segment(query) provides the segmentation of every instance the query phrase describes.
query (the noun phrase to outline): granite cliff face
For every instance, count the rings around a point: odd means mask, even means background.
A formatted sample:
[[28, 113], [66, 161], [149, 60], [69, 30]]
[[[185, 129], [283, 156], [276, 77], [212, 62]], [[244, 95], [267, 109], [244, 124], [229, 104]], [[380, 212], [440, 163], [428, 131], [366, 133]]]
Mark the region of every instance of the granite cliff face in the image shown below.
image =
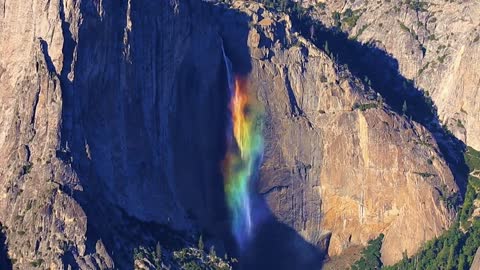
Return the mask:
[[221, 155], [226, 98], [222, 90], [225, 84], [220, 38], [204, 4], [198, 1], [169, 2], [159, 1], [144, 3], [129, 1], [110, 3], [99, 1], [58, 1], [0, 1], [0, 37], [3, 41], [0, 50], [0, 124], [1, 182], [0, 221], [6, 229], [8, 253], [16, 269], [27, 269], [37, 264], [57, 270], [70, 265], [84, 269], [113, 267], [112, 253], [117, 267], [128, 269], [132, 264], [132, 247], [160, 231], [156, 224], [167, 224], [172, 228], [189, 230], [194, 222], [188, 220], [187, 214], [198, 217], [203, 226], [212, 227], [222, 212], [216, 205], [224, 199], [211, 193], [223, 193], [218, 165]]
[[0, 219], [7, 239], [6, 244], [14, 269], [28, 269], [37, 265], [54, 269], [79, 268], [83, 269], [130, 268], [133, 263], [132, 248], [140, 244], [152, 243], [161, 238], [165, 226], [193, 234], [200, 228], [207, 228], [218, 240], [225, 236], [227, 214], [224, 208], [223, 187], [219, 165], [224, 153], [224, 132], [228, 105], [226, 73], [222, 51], [223, 46], [237, 73], [245, 76], [265, 110], [265, 154], [257, 189], [278, 221], [291, 227], [305, 240], [331, 255], [339, 254], [350, 246], [364, 244], [381, 233], [386, 234], [381, 257], [387, 263], [398, 261], [405, 250], [411, 255], [425, 241], [439, 234], [451, 224], [454, 214], [446, 202], [458, 189], [431, 133], [420, 125], [392, 111], [375, 92], [295, 31], [288, 16], [276, 14], [255, 3], [235, 2], [232, 9], [196, 1], [124, 1], [115, 4], [102, 1], [0, 1], [0, 55]]
[[[266, 112], [266, 124], [265, 133], [267, 143], [259, 190], [278, 219], [296, 229], [305, 239], [320, 246], [328, 245], [328, 255], [337, 255], [350, 246], [364, 244], [380, 233], [386, 234], [382, 252], [384, 262], [388, 264], [401, 259], [403, 250], [412, 255], [423, 242], [439, 234], [448, 227], [454, 215], [441, 200], [450, 196], [457, 188], [449, 168], [443, 160], [432, 136], [425, 128], [394, 113], [366, 86], [351, 76], [348, 71], [337, 65], [324, 53], [293, 31], [288, 16], [278, 16], [256, 5], [237, 2], [235, 6], [250, 16], [252, 26], [248, 38], [252, 59], [252, 70], [249, 77], [251, 88], [256, 90], [260, 101], [264, 104]], [[365, 110], [362, 106], [373, 107]]]
[[[441, 121], [460, 139], [476, 149], [480, 149], [480, 140], [478, 134], [480, 130], [480, 106], [477, 100], [480, 92], [480, 38], [479, 34], [480, 26], [480, 5], [478, 1], [452, 1], [448, 2], [435, 0], [409, 1], [396, 0], [379, 2], [359, 0], [355, 1], [325, 1], [315, 8], [316, 17], [330, 27], [339, 23], [344, 31], [348, 32], [351, 38], [357, 39], [363, 43], [370, 44], [383, 50], [392, 55], [398, 62], [399, 71], [408, 79], [414, 80], [419, 89], [426, 91], [432, 98], [438, 108], [438, 113]], [[340, 16], [335, 20], [333, 13], [337, 11]]]

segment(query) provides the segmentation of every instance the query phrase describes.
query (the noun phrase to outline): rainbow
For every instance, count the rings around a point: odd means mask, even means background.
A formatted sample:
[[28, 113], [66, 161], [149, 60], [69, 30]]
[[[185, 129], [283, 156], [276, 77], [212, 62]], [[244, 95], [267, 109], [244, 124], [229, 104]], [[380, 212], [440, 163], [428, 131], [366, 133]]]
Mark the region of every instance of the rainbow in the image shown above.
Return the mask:
[[252, 185], [263, 151], [263, 141], [261, 123], [260, 119], [262, 114], [259, 105], [254, 103], [255, 99], [250, 96], [248, 92], [247, 83], [242, 77], [236, 76], [233, 83], [229, 84], [232, 91], [230, 105], [231, 118], [232, 120], [228, 138], [229, 143], [224, 163], [225, 192], [228, 206], [231, 213], [233, 234], [241, 251], [245, 247], [253, 232], [252, 201]]

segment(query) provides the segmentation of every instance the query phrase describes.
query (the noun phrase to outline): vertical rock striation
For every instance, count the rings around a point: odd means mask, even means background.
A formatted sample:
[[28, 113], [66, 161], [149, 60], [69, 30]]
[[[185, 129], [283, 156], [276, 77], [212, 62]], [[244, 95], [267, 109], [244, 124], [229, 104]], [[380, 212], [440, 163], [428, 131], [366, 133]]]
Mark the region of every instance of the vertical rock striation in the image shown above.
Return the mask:
[[[478, 98], [480, 91], [480, 65], [479, 61], [480, 45], [480, 3], [472, 0], [456, 2], [447, 2], [439, 0], [408, 1], [394, 0], [387, 2], [380, 2], [359, 0], [350, 2], [340, 1], [325, 1], [324, 8], [317, 8], [315, 12], [316, 16], [329, 27], [336, 23], [332, 16], [333, 12], [339, 12], [342, 29], [348, 32], [350, 37], [384, 50], [398, 61], [397, 65], [401, 74], [407, 78], [415, 81], [416, 86], [430, 95], [437, 106], [440, 119], [458, 138], [474, 148], [479, 149], [480, 145], [479, 133], [480, 109]], [[345, 14], [351, 13], [350, 17]]]
[[0, 110], [0, 222], [5, 228], [8, 252], [15, 269], [28, 269], [36, 265], [56, 269], [89, 269], [130, 268], [133, 264], [133, 246], [160, 238], [161, 224], [190, 233], [203, 226], [222, 238], [227, 224], [220, 164], [225, 152], [225, 130], [228, 102], [226, 73], [222, 52], [222, 39], [237, 72], [248, 77], [250, 89], [254, 89], [265, 110], [265, 154], [257, 189], [276, 218], [300, 234], [303, 239], [334, 255], [353, 245], [363, 244], [380, 233], [386, 233], [382, 252], [385, 263], [396, 262], [405, 250], [411, 255], [425, 241], [436, 236], [449, 226], [454, 214], [446, 202], [458, 189], [432, 135], [424, 127], [393, 112], [366, 86], [293, 30], [288, 16], [275, 13], [258, 4], [238, 1], [229, 9], [193, 0], [146, 1], [0, 0]]
[[392, 112], [371, 89], [352, 76], [344, 67], [338, 66], [324, 53], [293, 31], [289, 16], [276, 14], [256, 4], [237, 1], [234, 6], [250, 17], [252, 26], [248, 35], [249, 46], [252, 57], [252, 68], [249, 79], [251, 89], [257, 89], [258, 98], [264, 105], [266, 114], [265, 133], [265, 154], [258, 189], [277, 218], [297, 231], [308, 241], [321, 248], [327, 248], [330, 255], [337, 255], [349, 247], [367, 242], [381, 233], [385, 234], [382, 256], [383, 262], [390, 264], [401, 259], [404, 251], [411, 255], [426, 241], [442, 233], [452, 222], [454, 214], [446, 202], [458, 189], [432, 135], [424, 127]]
[[107, 2], [103, 1], [1, 1], [0, 5], [0, 38], [4, 41], [0, 47], [0, 166], [0, 222], [5, 225], [9, 255], [16, 269], [24, 269], [36, 265], [58, 269], [70, 266], [86, 269], [113, 267], [112, 255], [116, 262], [116, 267], [129, 268], [132, 264], [131, 248], [143, 239], [151, 239], [159, 229], [144, 226], [149, 222], [184, 230], [192, 229], [192, 218], [202, 226], [214, 228], [223, 226], [223, 190], [218, 163], [223, 155], [224, 125], [227, 105], [225, 74], [220, 44], [221, 40], [209, 9], [200, 1], [152, 1], [147, 3], [135, 1]]

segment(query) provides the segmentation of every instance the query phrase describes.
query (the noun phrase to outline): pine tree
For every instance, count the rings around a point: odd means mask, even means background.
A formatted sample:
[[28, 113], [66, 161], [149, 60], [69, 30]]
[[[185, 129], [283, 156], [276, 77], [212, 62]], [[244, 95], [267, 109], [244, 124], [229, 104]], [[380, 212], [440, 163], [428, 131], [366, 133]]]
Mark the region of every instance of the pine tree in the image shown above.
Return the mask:
[[406, 101], [405, 100], [402, 107], [402, 111], [403, 115], [406, 115], [406, 113], [408, 109]]
[[156, 245], [155, 256], [155, 266], [160, 269], [161, 268], [162, 254], [162, 248], [159, 242], [158, 241]]
[[446, 269], [449, 270], [453, 269], [456, 255], [455, 249], [456, 247], [456, 242], [455, 244], [450, 246]]
[[328, 45], [328, 41], [325, 41], [324, 48], [324, 50], [326, 54], [330, 54], [329, 48]]
[[216, 253], [213, 245], [212, 247], [211, 245], [209, 253], [210, 257], [214, 258], [215, 256], [216, 258]]
[[279, 2], [279, 6], [281, 11], [286, 11], [287, 7], [287, 0], [280, 0]]
[[312, 24], [310, 27], [310, 39], [313, 40], [315, 39], [315, 26]]
[[198, 243], [198, 249], [202, 251], [204, 251], [204, 246], [203, 237], [204, 236], [200, 235]]
[[465, 268], [465, 257], [464, 255], [460, 255], [458, 262], [458, 270], [464, 270]]

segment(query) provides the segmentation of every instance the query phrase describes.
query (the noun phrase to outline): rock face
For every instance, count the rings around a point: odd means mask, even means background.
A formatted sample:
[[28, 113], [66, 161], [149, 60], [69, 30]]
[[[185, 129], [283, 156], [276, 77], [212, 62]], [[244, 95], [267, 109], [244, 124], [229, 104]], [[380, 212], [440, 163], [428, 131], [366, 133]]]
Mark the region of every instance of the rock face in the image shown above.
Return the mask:
[[293, 30], [288, 16], [276, 14], [254, 3], [234, 2], [232, 11], [197, 1], [124, 1], [118, 3], [99, 1], [0, 1], [0, 110], [0, 222], [4, 226], [9, 256], [15, 269], [27, 269], [38, 266], [55, 269], [81, 268], [86, 269], [130, 268], [133, 264], [132, 250], [135, 245], [156, 239], [162, 223], [178, 230], [192, 231], [199, 227], [206, 227], [222, 236], [227, 216], [224, 208], [223, 189], [219, 164], [223, 157], [227, 102], [227, 81], [222, 49], [222, 43], [238, 74], [248, 77], [250, 88], [255, 91], [265, 110], [265, 154], [257, 189], [278, 220], [294, 229], [306, 240], [333, 255], [338, 254], [351, 245], [363, 244], [383, 231], [385, 238], [382, 253], [386, 264], [400, 259], [403, 250], [411, 254], [425, 241], [437, 235], [450, 225], [453, 213], [443, 201], [458, 190], [432, 136], [425, 128], [391, 111], [374, 92]]
[[[5, 41], [0, 47], [0, 154], [2, 158], [0, 162], [0, 221], [6, 228], [8, 251], [16, 269], [27, 269], [35, 265], [59, 269], [68, 265], [85, 269], [113, 267], [111, 253], [115, 254], [116, 267], [127, 269], [133, 265], [131, 247], [159, 229], [143, 227], [136, 232], [131, 229], [146, 223], [165, 224], [178, 229], [189, 229], [193, 226], [187, 215], [198, 217], [198, 222], [207, 227], [215, 227], [214, 220], [221, 220], [223, 197], [211, 194], [223, 192], [218, 164], [222, 157], [226, 101], [224, 71], [220, 37], [205, 5], [198, 1], [155, 1], [147, 3], [124, 1], [120, 4], [95, 1], [34, 1], [18, 2], [1, 0], [0, 7], [0, 38]], [[130, 234], [139, 233], [132, 241]]]
[[[425, 128], [390, 111], [381, 101], [377, 101], [374, 93], [331, 60], [327, 55], [293, 32], [289, 18], [273, 14], [256, 5], [238, 2], [239, 9], [250, 16], [252, 28], [249, 33], [249, 44], [252, 55], [252, 69], [249, 78], [251, 88], [256, 90], [260, 101], [264, 104], [266, 122], [265, 133], [267, 144], [259, 185], [259, 190], [278, 219], [294, 228], [308, 241], [320, 245], [330, 237], [328, 251], [329, 255], [336, 255], [352, 245], [365, 243], [383, 231], [385, 238], [382, 253], [383, 261], [388, 264], [401, 260], [403, 250], [412, 255], [423, 242], [438, 235], [450, 225], [453, 215], [441, 201], [457, 190], [451, 172], [443, 160], [432, 136]], [[371, 105], [372, 109], [354, 109], [357, 104]]]
[[[397, 59], [400, 72], [407, 78], [413, 80], [419, 88], [429, 93], [438, 108], [439, 117], [457, 137], [476, 149], [480, 149], [480, 138], [477, 134], [480, 130], [480, 104], [477, 98], [480, 92], [480, 3], [476, 1], [447, 2], [438, 0], [414, 1], [405, 1], [397, 0], [377, 2], [373, 1], [355, 0], [357, 1], [328, 1], [315, 11], [319, 19], [327, 25], [332, 26], [336, 23], [332, 16], [333, 12], [338, 12], [342, 15], [340, 21], [343, 29], [353, 37], [364, 43], [369, 43], [386, 51]], [[349, 12], [354, 15], [345, 17]]]

